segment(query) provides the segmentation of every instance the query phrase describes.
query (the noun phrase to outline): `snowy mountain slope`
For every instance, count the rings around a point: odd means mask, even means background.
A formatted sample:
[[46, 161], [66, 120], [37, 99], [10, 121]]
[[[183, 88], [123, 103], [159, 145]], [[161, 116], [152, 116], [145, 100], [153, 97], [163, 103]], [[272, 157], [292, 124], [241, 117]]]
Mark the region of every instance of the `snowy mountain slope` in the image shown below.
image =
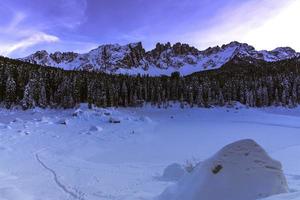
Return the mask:
[[117, 44], [111, 45], [103, 45], [84, 54], [70, 52], [60, 53], [62, 52], [49, 53], [45, 51], [39, 51], [27, 57], [20, 59], [27, 62], [48, 66], [52, 66], [62, 68], [68, 70], [77, 70], [100, 71], [108, 73], [124, 74], [148, 74], [153, 76], [160, 75], [169, 75], [173, 72], [178, 71], [184, 75], [205, 70], [216, 69], [221, 67], [236, 56], [243, 58], [263, 60], [267, 62], [273, 62], [293, 58], [299, 56], [300, 54], [288, 47], [283, 47], [277, 48], [272, 51], [258, 51], [253, 47], [247, 44], [236, 42], [232, 42], [226, 45], [209, 48], [203, 51], [197, 49], [186, 44], [177, 43], [173, 45], [169, 43], [163, 44], [158, 43], [154, 49], [147, 52], [143, 47], [141, 42], [121, 46]]

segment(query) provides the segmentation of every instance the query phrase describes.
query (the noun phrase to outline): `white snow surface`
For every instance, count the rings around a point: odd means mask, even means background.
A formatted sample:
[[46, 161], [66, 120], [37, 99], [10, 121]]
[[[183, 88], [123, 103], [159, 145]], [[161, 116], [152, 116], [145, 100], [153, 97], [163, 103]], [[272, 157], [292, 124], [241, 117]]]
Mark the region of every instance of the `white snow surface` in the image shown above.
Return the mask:
[[[286, 177], [289, 188], [289, 193], [270, 197], [268, 200], [300, 200], [300, 108], [291, 109], [281, 108], [249, 109], [243, 107], [233, 108], [189, 108], [181, 109], [177, 104], [168, 109], [160, 109], [149, 106], [142, 108], [115, 108], [87, 110], [87, 105], [82, 105], [79, 114], [73, 115], [76, 109], [64, 110], [47, 110], [37, 109], [24, 111], [0, 109], [0, 200], [7, 200], [134, 200], [152, 200], [156, 198], [167, 188], [178, 183], [158, 180], [157, 177], [161, 177], [165, 168], [173, 163], [185, 164], [187, 160], [205, 161], [223, 147], [233, 142], [244, 139], [252, 139], [262, 146], [269, 155], [282, 163], [283, 172]], [[110, 116], [120, 119], [121, 123], [114, 124], [109, 122]], [[62, 119], [68, 122], [65, 124], [56, 123]]]
[[183, 200], [215, 200], [219, 199], [228, 200], [253, 200], [274, 195], [288, 192], [288, 188], [285, 177], [283, 174], [281, 164], [277, 161], [271, 159], [263, 149], [255, 141], [247, 139], [249, 140], [242, 140], [228, 145], [220, 150], [217, 154], [201, 163], [189, 174], [185, 177], [177, 184], [165, 190], [157, 200]]

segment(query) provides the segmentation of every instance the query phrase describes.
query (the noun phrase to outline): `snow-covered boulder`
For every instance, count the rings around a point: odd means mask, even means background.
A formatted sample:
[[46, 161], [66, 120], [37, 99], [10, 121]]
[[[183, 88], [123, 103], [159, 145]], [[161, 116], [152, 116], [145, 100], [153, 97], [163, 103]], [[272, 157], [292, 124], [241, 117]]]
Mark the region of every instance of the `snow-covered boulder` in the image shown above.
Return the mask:
[[112, 113], [108, 111], [105, 111], [103, 114], [106, 116], [110, 116]]
[[121, 123], [121, 119], [117, 117], [110, 117], [109, 119], [109, 123]]
[[181, 165], [177, 163], [173, 163], [175, 164], [172, 164], [166, 167], [161, 178], [160, 179], [164, 181], [177, 181], [183, 177], [185, 173], [185, 171]]
[[168, 188], [156, 199], [161, 200], [228, 200], [255, 200], [277, 194], [288, 192], [288, 187], [282, 169], [280, 162], [276, 161], [269, 157], [262, 147], [252, 140], [241, 140], [224, 147], [212, 157], [198, 165], [193, 171], [182, 179], [175, 185]]
[[77, 109], [73, 112], [72, 116], [74, 117], [78, 117], [82, 115], [84, 113], [83, 110], [79, 109]]

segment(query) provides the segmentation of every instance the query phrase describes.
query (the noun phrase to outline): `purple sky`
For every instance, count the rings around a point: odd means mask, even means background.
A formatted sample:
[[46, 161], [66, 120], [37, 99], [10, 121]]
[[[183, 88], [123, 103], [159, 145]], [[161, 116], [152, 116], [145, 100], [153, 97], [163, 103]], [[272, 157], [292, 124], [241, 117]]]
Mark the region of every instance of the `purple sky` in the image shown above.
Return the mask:
[[260, 49], [270, 49], [279, 46], [291, 46], [300, 51], [300, 45], [296, 46], [300, 31], [292, 22], [297, 23], [300, 15], [295, 7], [300, 6], [299, 1], [295, 0], [288, 0], [284, 1], [278, 0], [0, 0], [0, 54], [13, 57], [20, 57], [25, 56], [37, 50], [45, 49], [51, 52], [56, 50], [67, 51], [85, 52], [102, 44], [109, 43], [117, 43], [124, 44], [132, 42], [142, 41], [147, 49], [154, 47], [155, 43], [169, 41], [173, 43], [178, 41], [188, 43], [202, 49], [212, 45], [219, 45], [235, 40], [249, 43]]

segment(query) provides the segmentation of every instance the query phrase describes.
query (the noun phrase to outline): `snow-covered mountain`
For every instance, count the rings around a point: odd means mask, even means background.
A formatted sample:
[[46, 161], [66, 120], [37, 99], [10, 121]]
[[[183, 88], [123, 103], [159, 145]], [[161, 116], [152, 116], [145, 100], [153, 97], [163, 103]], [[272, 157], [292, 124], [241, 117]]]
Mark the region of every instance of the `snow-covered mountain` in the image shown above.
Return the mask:
[[173, 45], [169, 43], [163, 44], [158, 43], [154, 49], [150, 51], [146, 51], [143, 47], [141, 42], [121, 46], [116, 44], [103, 45], [87, 53], [81, 54], [70, 52], [61, 52], [49, 53], [46, 51], [39, 51], [27, 57], [20, 59], [24, 61], [37, 64], [62, 68], [68, 70], [77, 70], [100, 71], [108, 73], [123, 74], [139, 74], [160, 75], [169, 75], [173, 72], [178, 71], [184, 75], [205, 70], [216, 69], [221, 67], [236, 56], [243, 58], [263, 60], [267, 62], [273, 62], [293, 58], [299, 56], [300, 54], [288, 47], [282, 47], [269, 51], [264, 50], [258, 51], [253, 47], [244, 43], [234, 42], [221, 46], [211, 47], [205, 50], [201, 51], [186, 44], [177, 43]]

